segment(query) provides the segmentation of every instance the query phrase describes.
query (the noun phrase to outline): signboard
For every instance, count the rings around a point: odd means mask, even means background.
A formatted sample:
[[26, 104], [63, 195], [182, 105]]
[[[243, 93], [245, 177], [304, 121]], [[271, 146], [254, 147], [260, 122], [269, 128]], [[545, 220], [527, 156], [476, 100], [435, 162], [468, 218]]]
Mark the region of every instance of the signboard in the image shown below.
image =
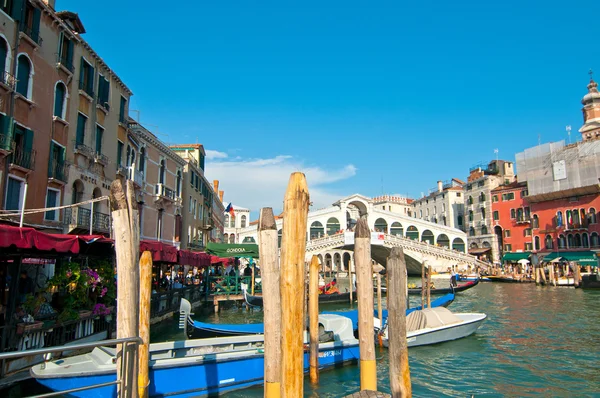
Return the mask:
[[561, 161], [554, 162], [553, 165], [553, 169], [554, 181], [562, 180], [567, 178], [566, 165], [566, 164], [565, 160], [559, 160]]
[[[374, 245], [384, 245], [385, 233], [376, 232], [372, 232], [371, 235], [371, 244]], [[344, 235], [344, 241], [345, 245], [354, 245], [354, 232], [345, 232]]]

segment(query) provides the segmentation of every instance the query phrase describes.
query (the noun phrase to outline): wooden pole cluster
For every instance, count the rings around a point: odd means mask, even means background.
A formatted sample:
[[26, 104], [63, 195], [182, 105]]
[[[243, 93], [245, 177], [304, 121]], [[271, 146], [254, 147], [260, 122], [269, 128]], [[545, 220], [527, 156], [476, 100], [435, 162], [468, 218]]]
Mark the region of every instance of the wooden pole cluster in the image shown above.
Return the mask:
[[261, 274], [263, 290], [263, 306], [265, 330], [264, 329], [265, 352], [264, 362], [265, 384], [264, 394], [265, 398], [279, 398], [281, 394], [281, 312], [280, 277], [278, 259], [278, 240], [276, 224], [272, 208], [262, 208], [260, 212], [258, 231], [259, 252], [261, 268]]
[[[110, 186], [110, 199], [115, 237], [115, 247], [117, 267], [117, 288], [118, 292], [117, 309], [117, 338], [137, 337], [139, 330], [139, 268], [138, 264], [139, 252], [139, 215], [132, 181], [127, 180], [126, 191], [122, 186], [121, 181], [117, 179]], [[118, 387], [118, 393], [120, 397], [130, 397], [136, 395], [137, 389], [137, 349], [135, 345], [129, 343], [124, 350], [120, 345], [117, 351], [117, 368], [123, 381]]]
[[[426, 287], [425, 280], [425, 262], [423, 261], [421, 265], [422, 265], [421, 270], [421, 296], [421, 309], [425, 309], [425, 291]], [[388, 294], [389, 296], [389, 291]]]
[[281, 396], [287, 398], [303, 396], [303, 372], [304, 352], [303, 347], [305, 280], [305, 258], [307, 222], [309, 206], [309, 193], [304, 173], [296, 172], [291, 175], [284, 199], [284, 216], [282, 232], [281, 261], [281, 320], [282, 334], [281, 338], [282, 356]]
[[543, 268], [543, 264], [539, 263], [538, 264], [538, 265], [540, 272], [541, 281], [545, 286], [547, 282], [544, 266]]
[[310, 377], [311, 383], [316, 384], [319, 382], [318, 366], [319, 340], [319, 321], [318, 323], [319, 305], [318, 301], [319, 293], [319, 280], [318, 276], [319, 268], [319, 263], [317, 255], [313, 255], [311, 260], [309, 274], [309, 317], [310, 345]]
[[139, 359], [138, 364], [139, 368], [138, 379], [138, 396], [141, 398], [148, 398], [148, 387], [150, 383], [149, 374], [149, 354], [150, 332], [150, 317], [152, 273], [152, 255], [150, 251], [144, 251], [140, 259], [139, 265], [140, 279], [140, 295], [139, 299], [140, 303], [139, 324], [139, 335], [142, 340], [142, 343], [139, 348]]
[[355, 248], [354, 252], [357, 280], [358, 310], [359, 344], [360, 342], [360, 378], [361, 390], [377, 391], [376, 360], [373, 334], [374, 330], [373, 313], [373, 273], [371, 257], [371, 235], [366, 217], [361, 217], [358, 222], [355, 229]]
[[390, 383], [391, 393], [393, 398], [404, 398], [412, 396], [408, 352], [406, 316], [407, 277], [406, 263], [402, 247], [394, 247], [391, 251], [390, 256], [387, 261], [388, 280], [387, 293], [389, 303], [388, 312], [388, 327], [389, 361]]

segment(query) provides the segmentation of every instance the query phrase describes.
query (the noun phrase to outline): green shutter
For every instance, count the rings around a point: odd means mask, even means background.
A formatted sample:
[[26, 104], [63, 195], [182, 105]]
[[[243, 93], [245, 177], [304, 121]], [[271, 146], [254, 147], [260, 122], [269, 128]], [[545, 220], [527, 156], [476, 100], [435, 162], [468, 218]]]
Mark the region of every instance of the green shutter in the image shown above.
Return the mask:
[[58, 53], [59, 62], [62, 62], [61, 55], [62, 55], [62, 51], [64, 36], [64, 32], [61, 31], [59, 34], [58, 41]]
[[48, 163], [48, 176], [49, 178], [54, 176], [54, 167], [53, 163], [54, 159], [53, 156], [55, 143], [54, 142], [50, 142], [49, 160]]
[[85, 71], [86, 63], [83, 57], [81, 57], [80, 62], [80, 72], [79, 85], [79, 89], [86, 89], [85, 85], [84, 87], [85, 81], [84, 83], [85, 75]]
[[37, 8], [33, 7], [33, 18], [32, 33], [32, 37], [31, 37], [37, 44], [39, 41], [39, 33], [41, 14], [41, 10]]
[[89, 76], [88, 81], [87, 93], [92, 96], [93, 96], [94, 92], [95, 72], [94, 67], [90, 65], [89, 68]]
[[0, 114], [0, 145], [3, 149], [7, 150], [11, 150], [11, 146], [13, 139], [13, 123], [12, 118], [5, 115]]
[[34, 133], [32, 130], [27, 129], [25, 130], [24, 145], [24, 151], [27, 153], [31, 153], [32, 150]]
[[23, 18], [23, 14], [24, 0], [13, 0], [12, 8], [11, 13], [11, 17], [15, 20], [20, 22]]
[[98, 154], [102, 154], [102, 141], [103, 129], [98, 126], [96, 128], [96, 153]]
[[70, 39], [68, 40], [67, 57], [67, 67], [72, 69], [73, 67], [73, 60], [74, 44], [72, 40]]
[[82, 144], [84, 143], [85, 131], [86, 118], [81, 114], [78, 114], [77, 126], [76, 143], [78, 144]]

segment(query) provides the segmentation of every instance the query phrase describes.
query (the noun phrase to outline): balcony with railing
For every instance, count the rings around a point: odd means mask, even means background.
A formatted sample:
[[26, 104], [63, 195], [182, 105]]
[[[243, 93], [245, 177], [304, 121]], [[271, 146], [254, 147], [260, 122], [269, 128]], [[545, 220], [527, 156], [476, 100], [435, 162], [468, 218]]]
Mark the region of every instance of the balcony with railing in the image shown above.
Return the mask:
[[110, 230], [110, 216], [111, 215], [95, 211], [94, 210], [93, 217], [91, 217], [91, 210], [80, 206], [65, 209], [64, 220], [65, 225], [68, 226], [70, 232], [77, 229], [82, 229], [89, 232], [90, 226], [90, 220], [92, 223], [92, 230], [96, 232], [108, 233]]
[[71, 63], [67, 57], [68, 56], [61, 56], [60, 54], [56, 54], [56, 57], [57, 67], [61, 67], [68, 71], [70, 74], [74, 73], [74, 66], [72, 62]]
[[87, 146], [82, 142], [76, 141], [74, 141], [74, 153], [79, 154], [81, 154], [87, 157], [92, 157], [94, 154], [94, 150], [91, 148]]
[[38, 46], [41, 45], [42, 40], [39, 33], [39, 27], [38, 29], [34, 29], [33, 27], [28, 26], [25, 24], [21, 24], [20, 29], [20, 31], [26, 35], [26, 36], [33, 44]]
[[138, 187], [142, 187], [143, 185], [144, 178], [144, 174], [138, 170], [131, 166], [127, 168], [128, 172], [128, 179], [133, 181]]
[[16, 80], [15, 76], [10, 73], [6, 71], [2, 71], [1, 74], [2, 78], [0, 82], [1, 83], [8, 87], [10, 90], [14, 90], [14, 88], [16, 84]]
[[155, 185], [155, 200], [157, 201], [162, 199], [163, 200], [165, 199], [175, 203], [176, 200], [176, 196], [174, 190], [171, 189], [167, 187], [163, 184], [159, 183]]
[[14, 166], [27, 170], [35, 170], [35, 163], [36, 151], [34, 150], [26, 151], [20, 146], [15, 148], [10, 160], [11, 166], [16, 167]]
[[95, 152], [94, 155], [94, 161], [97, 163], [99, 163], [105, 166], [108, 165], [109, 162], [109, 158], [105, 155], [101, 153], [97, 152]]
[[65, 183], [68, 181], [69, 171], [69, 166], [67, 163], [63, 162], [52, 161], [49, 165], [48, 174], [48, 178], [57, 182]]

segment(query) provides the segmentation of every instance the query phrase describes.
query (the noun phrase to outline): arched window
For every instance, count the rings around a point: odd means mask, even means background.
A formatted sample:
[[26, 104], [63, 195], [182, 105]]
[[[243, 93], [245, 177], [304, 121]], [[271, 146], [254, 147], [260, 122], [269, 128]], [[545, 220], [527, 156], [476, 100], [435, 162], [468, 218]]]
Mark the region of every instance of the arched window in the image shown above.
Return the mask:
[[246, 215], [242, 215], [240, 220], [241, 224], [240, 226], [241, 228], [245, 228], [246, 226], [246, 222], [247, 220]]
[[587, 214], [589, 224], [596, 224], [597, 222], [597, 220], [595, 208], [590, 208], [589, 211], [588, 216]]
[[557, 227], [563, 227], [564, 225], [563, 214], [560, 210], [559, 212], [558, 210], [556, 218], [556, 223]]
[[32, 96], [33, 76], [33, 67], [30, 60], [28, 56], [24, 54], [20, 54], [18, 57], [17, 74], [17, 80], [16, 91], [23, 96], [30, 100]]
[[55, 87], [54, 108], [54, 116], [58, 117], [65, 120], [66, 116], [67, 87], [61, 82], [57, 82]]
[[482, 218], [485, 219], [486, 215], [486, 211], [484, 207], [480, 207], [482, 208], [480, 209]]
[[[568, 228], [572, 228], [573, 226], [573, 216], [571, 210], [568, 210], [565, 212], [566, 216], [566, 227]], [[570, 245], [569, 246], [570, 248]]]
[[324, 228], [321, 222], [317, 221], [316, 221], [311, 224], [310, 229], [310, 240], [315, 239], [324, 236]]
[[534, 213], [533, 218], [532, 227], [535, 228], [539, 228], [539, 219], [537, 215], [535, 214]]
[[541, 237], [537, 236], [535, 238], [535, 250], [540, 250], [540, 238]]
[[574, 247], [578, 248], [582, 246], [581, 238], [580, 234], [575, 234], [574, 237]]
[[471, 196], [469, 196], [467, 203], [468, 205], [472, 205], [473, 203], [473, 197]]
[[390, 231], [391, 235], [403, 236], [404, 232], [402, 224], [398, 222], [393, 222], [395, 223], [392, 223]]
[[139, 160], [139, 164], [138, 169], [141, 174], [142, 172], [142, 175], [145, 175], [145, 171], [146, 155], [146, 151], [145, 147], [141, 147], [140, 152]]
[[179, 197], [181, 196], [181, 181], [182, 177], [181, 170], [177, 170], [176, 181], [176, 196]]
[[470, 209], [468, 214], [469, 222], [473, 222], [473, 211], [471, 210]]
[[558, 245], [559, 249], [563, 249], [566, 248], [566, 240], [564, 235], [560, 235], [558, 239]]
[[524, 212], [522, 208], [518, 208], [516, 212], [516, 217], [518, 222], [523, 221], [524, 221]]
[[470, 227], [469, 230], [469, 236], [475, 236], [475, 231], [474, 227]]
[[[4, 38], [0, 38], [0, 72], [9, 72], [10, 62], [9, 63], [10, 57], [10, 48]], [[4, 78], [2, 82], [6, 82], [6, 78]]]
[[546, 235], [545, 240], [545, 248], [548, 249], [553, 249], [553, 240], [551, 236], [552, 235]]
[[463, 217], [462, 215], [458, 215], [457, 220], [457, 222], [458, 226], [462, 226], [463, 224]]
[[488, 230], [486, 225], [483, 225], [481, 228], [481, 234], [484, 235], [488, 234]]
[[567, 242], [568, 248], [573, 248], [574, 246], [574, 238], [572, 234], [568, 234], [567, 237]]
[[589, 238], [587, 233], [583, 233], [582, 236], [582, 246], [585, 248], [589, 248]]
[[591, 247], [596, 247], [600, 246], [600, 237], [597, 232], [593, 232], [591, 235], [590, 240]]
[[572, 215], [573, 223], [572, 223], [574, 227], [579, 227], [580, 223], [579, 211], [577, 209], [573, 209], [575, 210], [572, 210]]
[[485, 194], [482, 192], [481, 191], [479, 199], [481, 203], [482, 202], [485, 202], [486, 198]]
[[165, 159], [162, 159], [160, 162], [159, 177], [159, 183], [164, 184], [165, 184], [166, 170], [166, 164]]

